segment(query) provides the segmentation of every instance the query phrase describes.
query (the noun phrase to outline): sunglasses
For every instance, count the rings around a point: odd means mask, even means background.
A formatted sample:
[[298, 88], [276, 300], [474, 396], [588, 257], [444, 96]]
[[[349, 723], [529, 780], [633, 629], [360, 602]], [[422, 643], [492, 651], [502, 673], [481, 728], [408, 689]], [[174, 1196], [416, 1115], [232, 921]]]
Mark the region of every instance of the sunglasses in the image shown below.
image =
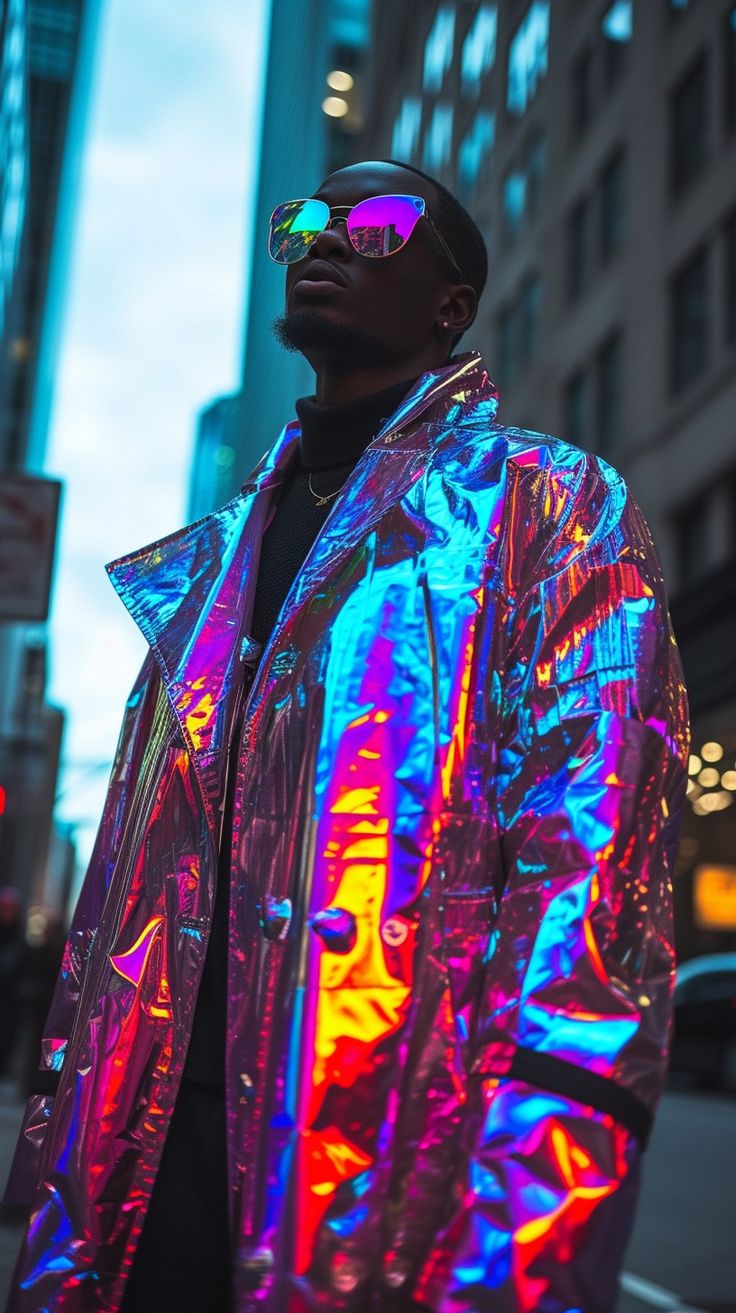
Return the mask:
[[423, 198], [410, 195], [381, 195], [366, 199], [353, 206], [329, 206], [325, 201], [312, 198], [285, 202], [274, 209], [269, 222], [269, 254], [276, 263], [289, 265], [305, 258], [318, 234], [338, 222], [345, 222], [350, 243], [357, 254], [372, 259], [381, 259], [395, 254], [406, 245], [420, 218], [425, 217], [444, 252], [461, 278], [463, 274], [442, 235], [428, 212]]

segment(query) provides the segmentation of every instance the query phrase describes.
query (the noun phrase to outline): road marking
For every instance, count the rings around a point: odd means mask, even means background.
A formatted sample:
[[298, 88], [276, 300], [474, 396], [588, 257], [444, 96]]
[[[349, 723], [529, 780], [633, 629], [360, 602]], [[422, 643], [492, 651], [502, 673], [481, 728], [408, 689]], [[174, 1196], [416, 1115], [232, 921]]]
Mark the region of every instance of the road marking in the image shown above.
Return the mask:
[[706, 1313], [706, 1311], [683, 1303], [678, 1295], [654, 1283], [630, 1273], [622, 1272], [620, 1280], [621, 1288], [627, 1293], [652, 1306], [667, 1313]]

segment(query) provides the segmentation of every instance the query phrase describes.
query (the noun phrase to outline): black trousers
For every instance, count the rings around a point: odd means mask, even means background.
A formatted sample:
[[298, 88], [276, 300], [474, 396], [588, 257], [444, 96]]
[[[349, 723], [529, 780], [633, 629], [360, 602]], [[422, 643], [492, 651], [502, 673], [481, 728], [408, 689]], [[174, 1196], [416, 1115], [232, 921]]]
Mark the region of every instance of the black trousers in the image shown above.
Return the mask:
[[228, 1223], [224, 1092], [183, 1079], [180, 1088], [149, 1207], [120, 1313], [232, 1313], [231, 1282], [232, 1262]]

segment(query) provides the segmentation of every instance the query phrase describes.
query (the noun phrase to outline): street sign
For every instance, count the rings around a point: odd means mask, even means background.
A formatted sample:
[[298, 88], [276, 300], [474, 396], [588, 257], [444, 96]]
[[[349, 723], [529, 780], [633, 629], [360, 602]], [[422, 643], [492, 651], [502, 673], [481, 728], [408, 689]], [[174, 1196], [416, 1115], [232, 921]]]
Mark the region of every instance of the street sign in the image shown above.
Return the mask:
[[46, 621], [48, 614], [50, 585], [55, 547], [61, 484], [59, 480], [10, 472], [0, 472], [0, 621]]

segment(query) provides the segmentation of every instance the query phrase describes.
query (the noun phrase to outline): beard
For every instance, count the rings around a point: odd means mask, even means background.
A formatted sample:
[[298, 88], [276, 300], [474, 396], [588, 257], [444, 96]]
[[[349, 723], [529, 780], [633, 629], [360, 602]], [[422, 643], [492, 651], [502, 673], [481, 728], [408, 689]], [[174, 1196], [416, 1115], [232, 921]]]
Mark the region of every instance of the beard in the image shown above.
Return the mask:
[[355, 360], [361, 363], [380, 363], [393, 359], [395, 353], [388, 349], [385, 343], [359, 325], [336, 324], [310, 308], [283, 313], [272, 322], [271, 329], [280, 344], [288, 351], [303, 354], [309, 359], [311, 353], [346, 360]]

